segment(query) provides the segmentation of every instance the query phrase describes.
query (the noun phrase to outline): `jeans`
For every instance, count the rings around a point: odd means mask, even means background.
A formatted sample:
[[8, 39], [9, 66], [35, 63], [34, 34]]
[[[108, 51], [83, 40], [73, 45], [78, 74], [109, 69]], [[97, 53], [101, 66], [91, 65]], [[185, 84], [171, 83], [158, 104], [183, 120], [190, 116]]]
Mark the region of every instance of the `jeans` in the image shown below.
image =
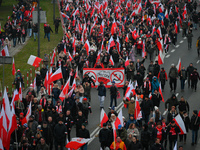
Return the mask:
[[180, 82], [181, 80], [181, 90], [183, 90], [185, 85], [185, 79], [181, 79]]
[[197, 29], [197, 24], [195, 23], [193, 23], [194, 28]]
[[32, 35], [32, 29], [30, 27], [28, 30], [27, 28], [27, 34], [28, 32], [27, 36], [28, 34], [30, 38]]
[[177, 141], [178, 140], [169, 140], [169, 149], [172, 150], [172, 143], [174, 146]]
[[100, 107], [103, 108], [104, 106], [104, 104], [105, 96], [98, 96], [99, 98], [100, 103]]
[[38, 38], [38, 33], [34, 32], [33, 31], [34, 39], [35, 41], [36, 39], [36, 35]]
[[87, 150], [87, 143], [81, 147], [81, 150]]
[[50, 33], [51, 32], [47, 33], [47, 36], [49, 42], [50, 40]]
[[61, 141], [59, 142], [55, 141], [55, 150], [58, 150], [58, 146], [60, 146], [60, 150], [63, 150], [64, 148], [64, 146], [65, 142]]
[[15, 48], [16, 44], [16, 38], [13, 38], [13, 45]]
[[44, 38], [48, 37], [47, 36], [47, 33], [45, 33]]
[[199, 130], [192, 130], [192, 143], [197, 143], [198, 131]]
[[25, 40], [26, 36], [22, 36], [22, 42], [25, 43]]
[[115, 103], [115, 107], [117, 107], [117, 96], [115, 95], [111, 95], [110, 107], [112, 107], [113, 101], [113, 99]]
[[53, 97], [53, 106], [56, 106], [58, 100]]
[[[170, 86], [171, 90], [176, 90], [177, 80], [177, 79], [170, 78]], [[174, 85], [174, 89], [173, 86], [172, 85]]]

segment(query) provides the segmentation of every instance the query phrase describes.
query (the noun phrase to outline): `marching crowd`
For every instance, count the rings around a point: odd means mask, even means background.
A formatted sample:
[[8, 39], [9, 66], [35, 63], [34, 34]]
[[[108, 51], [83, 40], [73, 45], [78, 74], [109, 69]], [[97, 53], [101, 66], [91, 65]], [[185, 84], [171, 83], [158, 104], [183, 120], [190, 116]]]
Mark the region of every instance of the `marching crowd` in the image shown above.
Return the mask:
[[[118, 115], [114, 108], [117, 106], [118, 89], [113, 80], [110, 90], [111, 100], [109, 107], [110, 111], [108, 114], [109, 121], [103, 124], [103, 128], [100, 130], [99, 139], [102, 149], [121, 150], [140, 150], [138, 149], [164, 150], [173, 148], [178, 139], [186, 143], [187, 134], [178, 135], [181, 131], [180, 127], [176, 125], [174, 118], [180, 113], [187, 131], [192, 129], [192, 145], [197, 144], [197, 139], [200, 121], [197, 110], [193, 110], [193, 114], [190, 119], [188, 115], [190, 109], [189, 104], [182, 96], [179, 101], [174, 93], [165, 103], [165, 109], [168, 110], [167, 118], [164, 118], [159, 110], [160, 102], [162, 99], [159, 89], [159, 80], [161, 83], [162, 92], [168, 79], [171, 91], [175, 92], [178, 78], [180, 79], [182, 93], [184, 90], [186, 79], [188, 82], [188, 88], [192, 88], [196, 93], [197, 83], [200, 78], [196, 68], [191, 64], [186, 68], [183, 66], [179, 72], [173, 63], [168, 73], [160, 65], [159, 61], [153, 62], [154, 58], [159, 55], [162, 48], [160, 49], [159, 43], [163, 43], [163, 52], [168, 53], [169, 45], [176, 45], [177, 35], [182, 27], [182, 36], [188, 38], [188, 50], [192, 49], [192, 30], [197, 28], [198, 21], [200, 18], [200, 13], [196, 13], [197, 2], [181, 1], [170, 1], [166, 0], [161, 2], [148, 0], [146, 1], [123, 1], [105, 0], [100, 2], [96, 1], [85, 1], [81, 0], [77, 1], [69, 2], [61, 0], [60, 5], [62, 15], [65, 23], [66, 33], [58, 45], [56, 50], [57, 58], [56, 64], [49, 61], [48, 55], [45, 55], [43, 66], [41, 70], [36, 73], [36, 89], [31, 85], [23, 99], [15, 102], [15, 111], [17, 118], [18, 127], [11, 137], [11, 148], [15, 149], [17, 145], [20, 149], [52, 150], [54, 145], [56, 150], [63, 149], [66, 143], [66, 137], [70, 142], [72, 126], [76, 127], [76, 136], [83, 138], [90, 138], [89, 132], [86, 128], [88, 121], [88, 115], [93, 112], [89, 103], [92, 102], [91, 95], [91, 88], [96, 84], [87, 74], [83, 76], [83, 68], [124, 68], [126, 73], [127, 80], [123, 88], [125, 94], [130, 81], [137, 82], [135, 93], [131, 93], [128, 97], [123, 98], [124, 104], [128, 105], [128, 111], [129, 119], [124, 121], [123, 126], [119, 124], [116, 130], [117, 137], [114, 140], [113, 129], [113, 123]], [[24, 24], [30, 24], [30, 20], [26, 20], [25, 11], [30, 11], [33, 6], [28, 3], [25, 7], [21, 5], [17, 6], [12, 17], [14, 21], [13, 23], [7, 22], [5, 26], [5, 34], [1, 38], [6, 39], [11, 33], [15, 47], [16, 37], [13, 32], [18, 32], [15, 28], [27, 31], [28, 28], [31, 34], [31, 27], [25, 28], [20, 20], [23, 15]], [[44, 84], [47, 71], [54, 73], [59, 68], [61, 68], [63, 78], [58, 82], [54, 81], [52, 91], [47, 90]], [[104, 108], [104, 100], [106, 96], [106, 88], [103, 81], [97, 87], [100, 104], [100, 109]], [[69, 91], [72, 89], [73, 81], [76, 80], [76, 87], [71, 94], [66, 94], [64, 99], [60, 100], [59, 96], [65, 84], [70, 76]], [[139, 102], [142, 113], [142, 119], [138, 120], [134, 118], [136, 98]], [[18, 70], [14, 83], [17, 89], [24, 84], [20, 70]], [[27, 113], [30, 105], [32, 112], [27, 123], [21, 123]], [[150, 61], [148, 68], [145, 68], [144, 63], [148, 57]], [[56, 32], [60, 22], [58, 18], [56, 21]], [[200, 42], [197, 40], [196, 48], [200, 49]], [[144, 60], [135, 59], [141, 55]], [[86, 150], [87, 144], [80, 148]], [[13, 99], [8, 94], [10, 101]], [[184, 149], [180, 145], [179, 150]], [[47, 36], [50, 42], [50, 35]], [[150, 119], [150, 114], [154, 114]], [[60, 87], [58, 83], [62, 83]]]

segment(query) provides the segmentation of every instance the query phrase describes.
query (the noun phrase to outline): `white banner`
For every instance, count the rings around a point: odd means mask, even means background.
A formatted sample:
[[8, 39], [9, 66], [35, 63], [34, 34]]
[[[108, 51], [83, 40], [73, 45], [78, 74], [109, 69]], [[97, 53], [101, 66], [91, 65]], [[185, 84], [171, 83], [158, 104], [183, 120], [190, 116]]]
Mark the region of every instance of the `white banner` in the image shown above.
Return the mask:
[[113, 84], [110, 82], [115, 81], [115, 85], [118, 87], [123, 87], [124, 85], [125, 76], [124, 73], [124, 69], [122, 68], [84, 68], [83, 71], [83, 75], [88, 74], [88, 76], [92, 78], [95, 83], [96, 87], [98, 86], [101, 81], [105, 83], [103, 84], [107, 87], [109, 87]]

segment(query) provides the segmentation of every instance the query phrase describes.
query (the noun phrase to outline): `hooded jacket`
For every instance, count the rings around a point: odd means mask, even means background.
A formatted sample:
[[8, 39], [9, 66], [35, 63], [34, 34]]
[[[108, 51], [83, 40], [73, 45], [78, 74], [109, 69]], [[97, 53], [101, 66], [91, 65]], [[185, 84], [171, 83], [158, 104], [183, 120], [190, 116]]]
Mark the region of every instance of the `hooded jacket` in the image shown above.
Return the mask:
[[[170, 111], [172, 106], [176, 106], [175, 107], [178, 105], [178, 101], [174, 93], [171, 97], [171, 98], [168, 99], [165, 103], [165, 109], [167, 109], [167, 103], [168, 105], [168, 110]], [[172, 98], [175, 96], [175, 99]]]
[[[154, 93], [154, 91], [159, 89], [159, 83], [157, 77], [153, 77], [152, 82], [152, 93]], [[156, 81], [153, 80], [156, 79]]]

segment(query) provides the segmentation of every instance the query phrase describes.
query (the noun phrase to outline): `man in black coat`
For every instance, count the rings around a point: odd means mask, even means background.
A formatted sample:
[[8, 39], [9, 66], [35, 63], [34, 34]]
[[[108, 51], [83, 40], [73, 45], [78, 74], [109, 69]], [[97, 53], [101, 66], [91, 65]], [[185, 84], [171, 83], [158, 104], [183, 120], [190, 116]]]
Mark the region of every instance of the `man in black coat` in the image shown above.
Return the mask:
[[100, 130], [99, 135], [99, 141], [101, 144], [101, 146], [102, 150], [106, 149], [105, 148], [110, 146], [109, 143], [110, 137], [111, 139], [111, 134], [112, 134], [110, 130], [106, 128], [106, 123], [103, 123], [103, 128]]
[[[81, 128], [80, 130], [79, 128], [78, 137], [82, 138], [86, 138], [86, 139], [90, 138], [90, 134], [88, 129], [86, 129], [86, 127], [85, 123], [82, 123]], [[81, 149], [86, 150], [87, 150], [87, 143], [81, 147]]]
[[161, 145], [160, 140], [159, 138], [156, 138], [155, 143], [152, 145], [151, 150], [164, 150], [163, 146]]
[[187, 73], [188, 81], [187, 79], [188, 83], [188, 89], [190, 87], [191, 79], [190, 81], [190, 76], [191, 74], [194, 70], [193, 63], [189, 63], [191, 64], [187, 67]]
[[152, 99], [151, 99], [153, 103], [153, 106], [155, 106], [159, 107], [160, 103], [160, 102], [162, 99], [162, 98], [160, 94], [157, 89], [155, 89], [153, 94], [152, 95]]
[[[182, 117], [186, 130], [187, 133], [190, 125], [190, 119], [186, 111], [185, 112], [184, 110], [183, 115], [180, 116]], [[181, 135], [179, 135], [180, 139], [180, 141], [183, 141], [183, 136], [184, 138], [184, 144], [186, 144], [187, 134], [188, 133]]]
[[59, 123], [55, 126], [54, 131], [55, 145], [55, 150], [58, 150], [58, 146], [60, 146], [60, 150], [63, 150], [64, 148], [65, 141], [67, 132], [67, 129], [62, 120], [61, 119], [57, 122]]
[[55, 33], [58, 34], [58, 29], [60, 21], [61, 22], [58, 16], [54, 21], [55, 29]]
[[41, 76], [43, 81], [44, 81], [46, 74], [47, 70], [46, 65], [43, 65], [43, 66], [40, 71]]
[[37, 91], [37, 95], [39, 92], [41, 87], [42, 79], [42, 78], [39, 71], [38, 70], [36, 77], [36, 81]]
[[67, 110], [66, 113], [65, 120], [65, 124], [67, 128], [68, 134], [68, 141], [72, 140], [71, 139], [71, 136], [70, 135], [72, 127], [73, 121], [73, 116], [72, 118], [70, 110]]
[[191, 118], [190, 128], [192, 131], [192, 145], [197, 144], [198, 134], [199, 126], [200, 122], [200, 118], [198, 117], [198, 113], [196, 109], [195, 111], [194, 109], [193, 114]]
[[92, 82], [95, 87], [95, 82], [93, 81], [91, 77], [88, 76], [88, 74], [85, 74], [83, 79], [82, 81], [82, 85], [87, 81], [89, 84], [90, 82], [90, 86]]
[[172, 144], [175, 145], [177, 141], [178, 135], [180, 131], [179, 127], [176, 125], [174, 120], [172, 121], [171, 122], [171, 126], [170, 124], [167, 128], [166, 134], [168, 134], [169, 140], [169, 149], [172, 150]]
[[65, 94], [65, 99], [64, 99], [62, 104], [63, 106], [63, 112], [65, 115], [67, 110], [68, 110], [72, 111], [73, 103], [71, 99], [72, 98], [69, 98], [68, 94]]
[[83, 114], [82, 115], [82, 111], [78, 111], [78, 115], [76, 117], [74, 121], [75, 121], [76, 129], [76, 134], [77, 138], [79, 134], [79, 130], [80, 130], [83, 123], [85, 123], [85, 118]]
[[145, 95], [145, 98], [140, 105], [140, 106], [142, 110], [142, 114], [143, 118], [145, 121], [145, 123], [148, 123], [149, 119], [150, 112], [151, 114], [153, 110], [153, 104], [151, 100], [150, 101], [148, 95]]

